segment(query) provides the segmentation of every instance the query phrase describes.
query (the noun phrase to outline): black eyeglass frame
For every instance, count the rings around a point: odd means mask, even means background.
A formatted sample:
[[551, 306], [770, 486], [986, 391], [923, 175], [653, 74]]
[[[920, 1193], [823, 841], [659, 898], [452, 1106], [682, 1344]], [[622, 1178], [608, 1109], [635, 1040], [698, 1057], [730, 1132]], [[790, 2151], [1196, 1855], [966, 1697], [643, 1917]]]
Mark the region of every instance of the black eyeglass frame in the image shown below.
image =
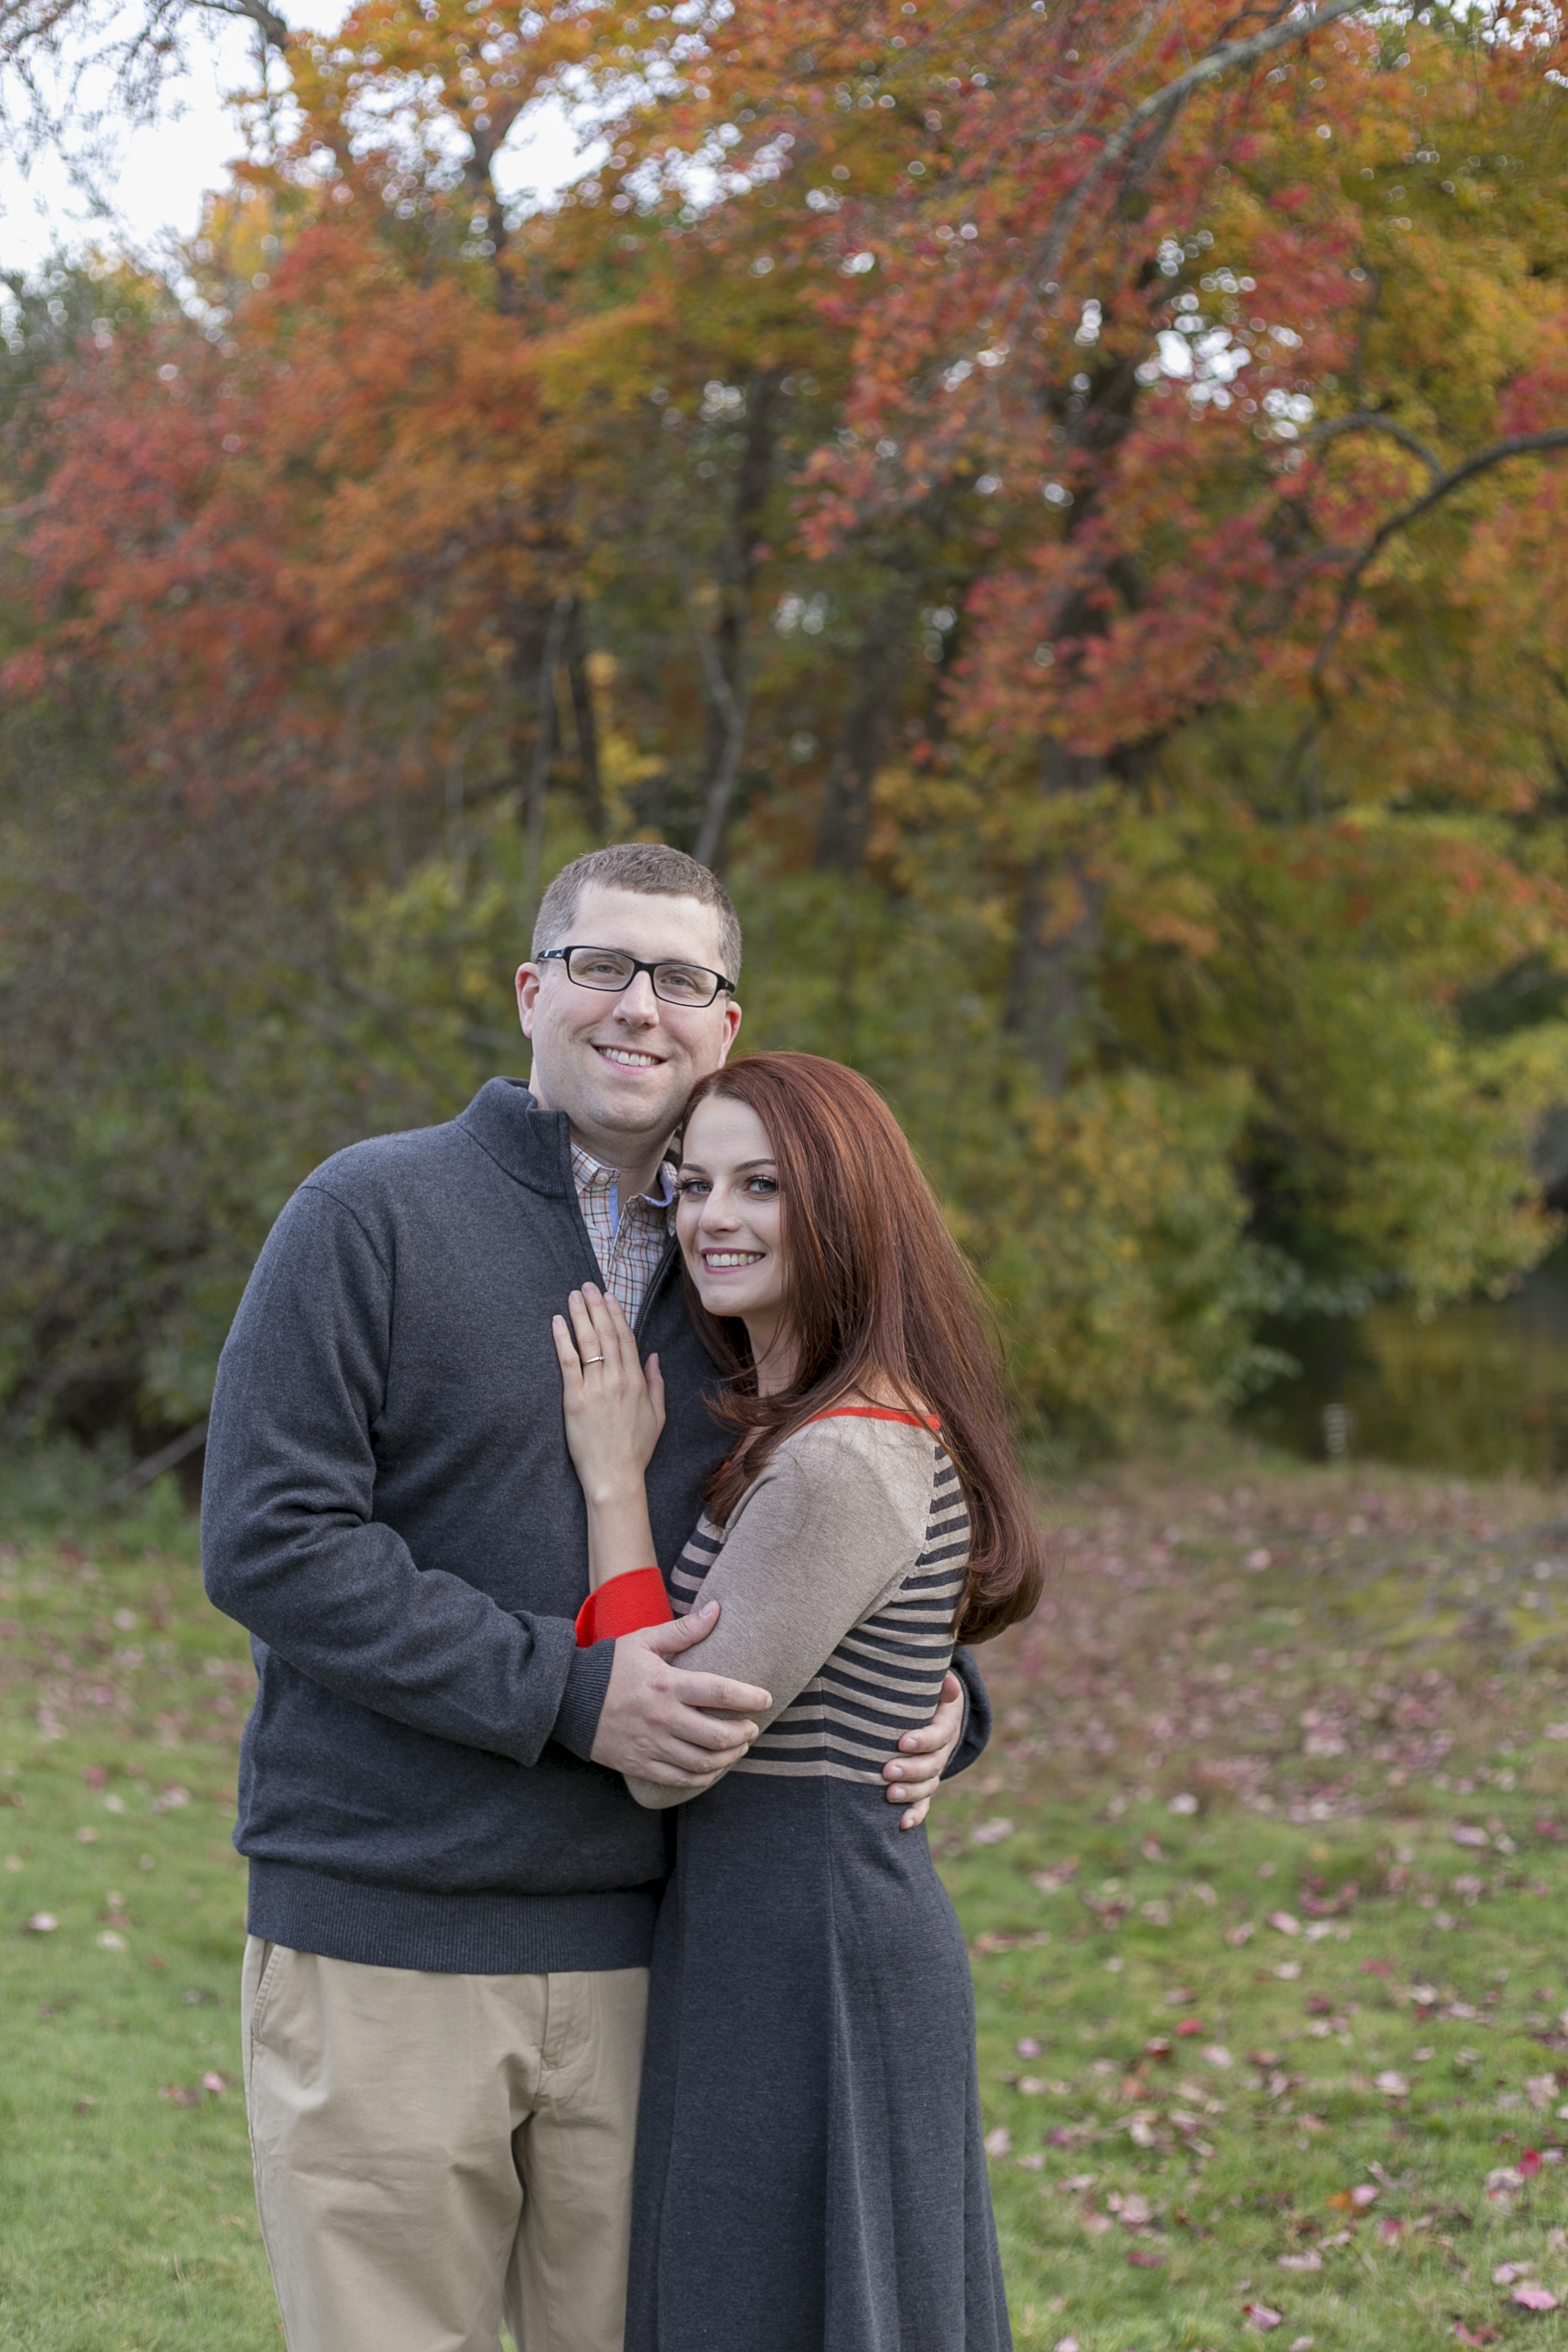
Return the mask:
[[[563, 961], [569, 982], [597, 992], [622, 993], [632, 985], [639, 972], [647, 972], [655, 995], [660, 1002], [673, 1003], [686, 1010], [710, 1009], [721, 992], [735, 993], [739, 984], [711, 969], [666, 959], [655, 964], [630, 957], [626, 951], [577, 943], [542, 951], [536, 960], [541, 963], [552, 961]], [[571, 970], [570, 959], [578, 952], [613, 956], [630, 961], [632, 969], [626, 981], [617, 987], [605, 988], [577, 978]], [[664, 996], [658, 986], [658, 971], [673, 967], [684, 971], [701, 973], [715, 982], [712, 992], [702, 1005]]]

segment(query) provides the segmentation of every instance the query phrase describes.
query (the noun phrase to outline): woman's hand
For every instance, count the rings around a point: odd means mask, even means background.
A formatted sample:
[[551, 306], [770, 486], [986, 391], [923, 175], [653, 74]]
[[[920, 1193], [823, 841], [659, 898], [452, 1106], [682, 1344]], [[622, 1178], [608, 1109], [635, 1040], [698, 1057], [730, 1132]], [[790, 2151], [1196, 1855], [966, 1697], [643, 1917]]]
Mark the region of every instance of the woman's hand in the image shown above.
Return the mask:
[[590, 1284], [569, 1296], [570, 1324], [559, 1315], [552, 1318], [552, 1331], [562, 1371], [565, 1425], [570, 1453], [590, 1507], [643, 1496], [643, 1473], [665, 1423], [664, 1389], [657, 1354], [641, 1365], [634, 1334], [618, 1302]]

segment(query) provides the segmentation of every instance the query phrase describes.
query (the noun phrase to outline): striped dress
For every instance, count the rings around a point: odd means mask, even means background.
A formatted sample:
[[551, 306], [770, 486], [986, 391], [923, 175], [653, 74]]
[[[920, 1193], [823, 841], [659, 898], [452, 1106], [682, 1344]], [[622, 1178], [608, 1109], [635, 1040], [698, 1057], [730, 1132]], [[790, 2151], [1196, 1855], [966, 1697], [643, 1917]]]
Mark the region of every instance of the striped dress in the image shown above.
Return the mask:
[[[949, 1662], [968, 1552], [968, 1517], [954, 1468], [933, 1432], [909, 1414], [852, 1406], [809, 1424], [780, 1447], [720, 1530], [704, 1517], [668, 1579], [676, 1613], [718, 1597], [720, 1626], [680, 1664], [761, 1684], [773, 1698], [752, 1752], [714, 1788], [679, 1808], [674, 1869], [657, 1927], [637, 2155], [626, 2352], [1004, 2352], [1009, 2335], [980, 2130], [971, 1980], [961, 1931], [931, 1861], [924, 1829], [900, 1832], [881, 1774], [900, 1734], [931, 1719]], [[668, 1804], [674, 1792], [633, 1781], [643, 1802]]]

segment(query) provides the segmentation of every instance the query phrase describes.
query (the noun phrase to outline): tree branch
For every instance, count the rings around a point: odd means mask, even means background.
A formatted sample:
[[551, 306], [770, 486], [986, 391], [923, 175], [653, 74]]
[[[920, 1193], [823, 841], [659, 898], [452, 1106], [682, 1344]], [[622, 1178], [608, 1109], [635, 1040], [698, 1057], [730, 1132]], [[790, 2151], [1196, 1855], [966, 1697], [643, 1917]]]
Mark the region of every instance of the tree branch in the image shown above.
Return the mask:
[[1310, 38], [1312, 35], [1364, 7], [1368, 0], [1326, 0], [1304, 16], [1292, 16], [1258, 33], [1215, 48], [1167, 85], [1139, 103], [1107, 142], [1059, 210], [1038, 266], [1043, 278], [1054, 276], [1079, 215], [1100, 181], [1119, 163], [1148, 124], [1176, 110], [1194, 90], [1230, 72], [1251, 65], [1274, 51]]
[[292, 37], [290, 26], [264, 0], [192, 0], [192, 5], [205, 11], [250, 21], [256, 26], [267, 46], [280, 52], [286, 49]]
[[1303, 436], [1305, 443], [1321, 445], [1352, 432], [1374, 431], [1390, 436], [1420, 460], [1436, 481], [1443, 473], [1442, 463], [1409, 428], [1379, 412], [1357, 411], [1325, 422]]
[[1391, 540], [1435, 508], [1454, 490], [1494, 467], [1513, 458], [1568, 446], [1568, 426], [1533, 435], [1512, 436], [1490, 445], [1438, 475], [1426, 492], [1387, 519], [1356, 553], [1342, 583], [1334, 616], [1314, 656], [1309, 681], [1314, 707], [1281, 763], [1280, 782], [1286, 784], [1300, 772], [1322, 724], [1331, 714], [1324, 677], [1369, 568]]
[[1455, 489], [1497, 465], [1513, 458], [1568, 446], [1568, 426], [1533, 435], [1512, 436], [1489, 446], [1437, 477], [1426, 492], [1389, 518], [1359, 551], [1344, 579], [1333, 621], [1320, 646], [1311, 670], [1314, 691], [1320, 690], [1326, 666], [1338, 642], [1367, 571], [1389, 541], [1433, 509]]

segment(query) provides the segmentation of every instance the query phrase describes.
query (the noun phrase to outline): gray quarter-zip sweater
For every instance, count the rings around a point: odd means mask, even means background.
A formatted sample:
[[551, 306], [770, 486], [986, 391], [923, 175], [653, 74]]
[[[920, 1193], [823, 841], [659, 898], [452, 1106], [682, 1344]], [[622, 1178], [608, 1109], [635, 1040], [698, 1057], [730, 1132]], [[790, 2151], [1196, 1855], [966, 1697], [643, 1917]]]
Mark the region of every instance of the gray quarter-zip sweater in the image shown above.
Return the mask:
[[[205, 1459], [202, 1547], [208, 1595], [250, 1630], [260, 1687], [242, 1746], [237, 1845], [249, 1859], [252, 1934], [330, 1958], [438, 1971], [496, 1973], [605, 1969], [646, 1964], [666, 1862], [664, 1821], [636, 1805], [619, 1775], [589, 1762], [614, 1645], [577, 1649], [573, 1621], [587, 1590], [585, 1508], [566, 1447], [550, 1318], [598, 1267], [576, 1199], [565, 1117], [540, 1109], [521, 1082], [492, 1079], [456, 1121], [352, 1146], [314, 1171], [283, 1211], [253, 1272], [220, 1362]], [[660, 1353], [668, 1417], [647, 1478], [655, 1546], [668, 1573], [700, 1516], [703, 1484], [730, 1443], [708, 1410], [718, 1376], [687, 1318], [673, 1246], [649, 1286], [637, 1326], [642, 1349]], [[964, 1659], [971, 1721], [958, 1765], [978, 1754], [990, 1721], [978, 1675]]]

